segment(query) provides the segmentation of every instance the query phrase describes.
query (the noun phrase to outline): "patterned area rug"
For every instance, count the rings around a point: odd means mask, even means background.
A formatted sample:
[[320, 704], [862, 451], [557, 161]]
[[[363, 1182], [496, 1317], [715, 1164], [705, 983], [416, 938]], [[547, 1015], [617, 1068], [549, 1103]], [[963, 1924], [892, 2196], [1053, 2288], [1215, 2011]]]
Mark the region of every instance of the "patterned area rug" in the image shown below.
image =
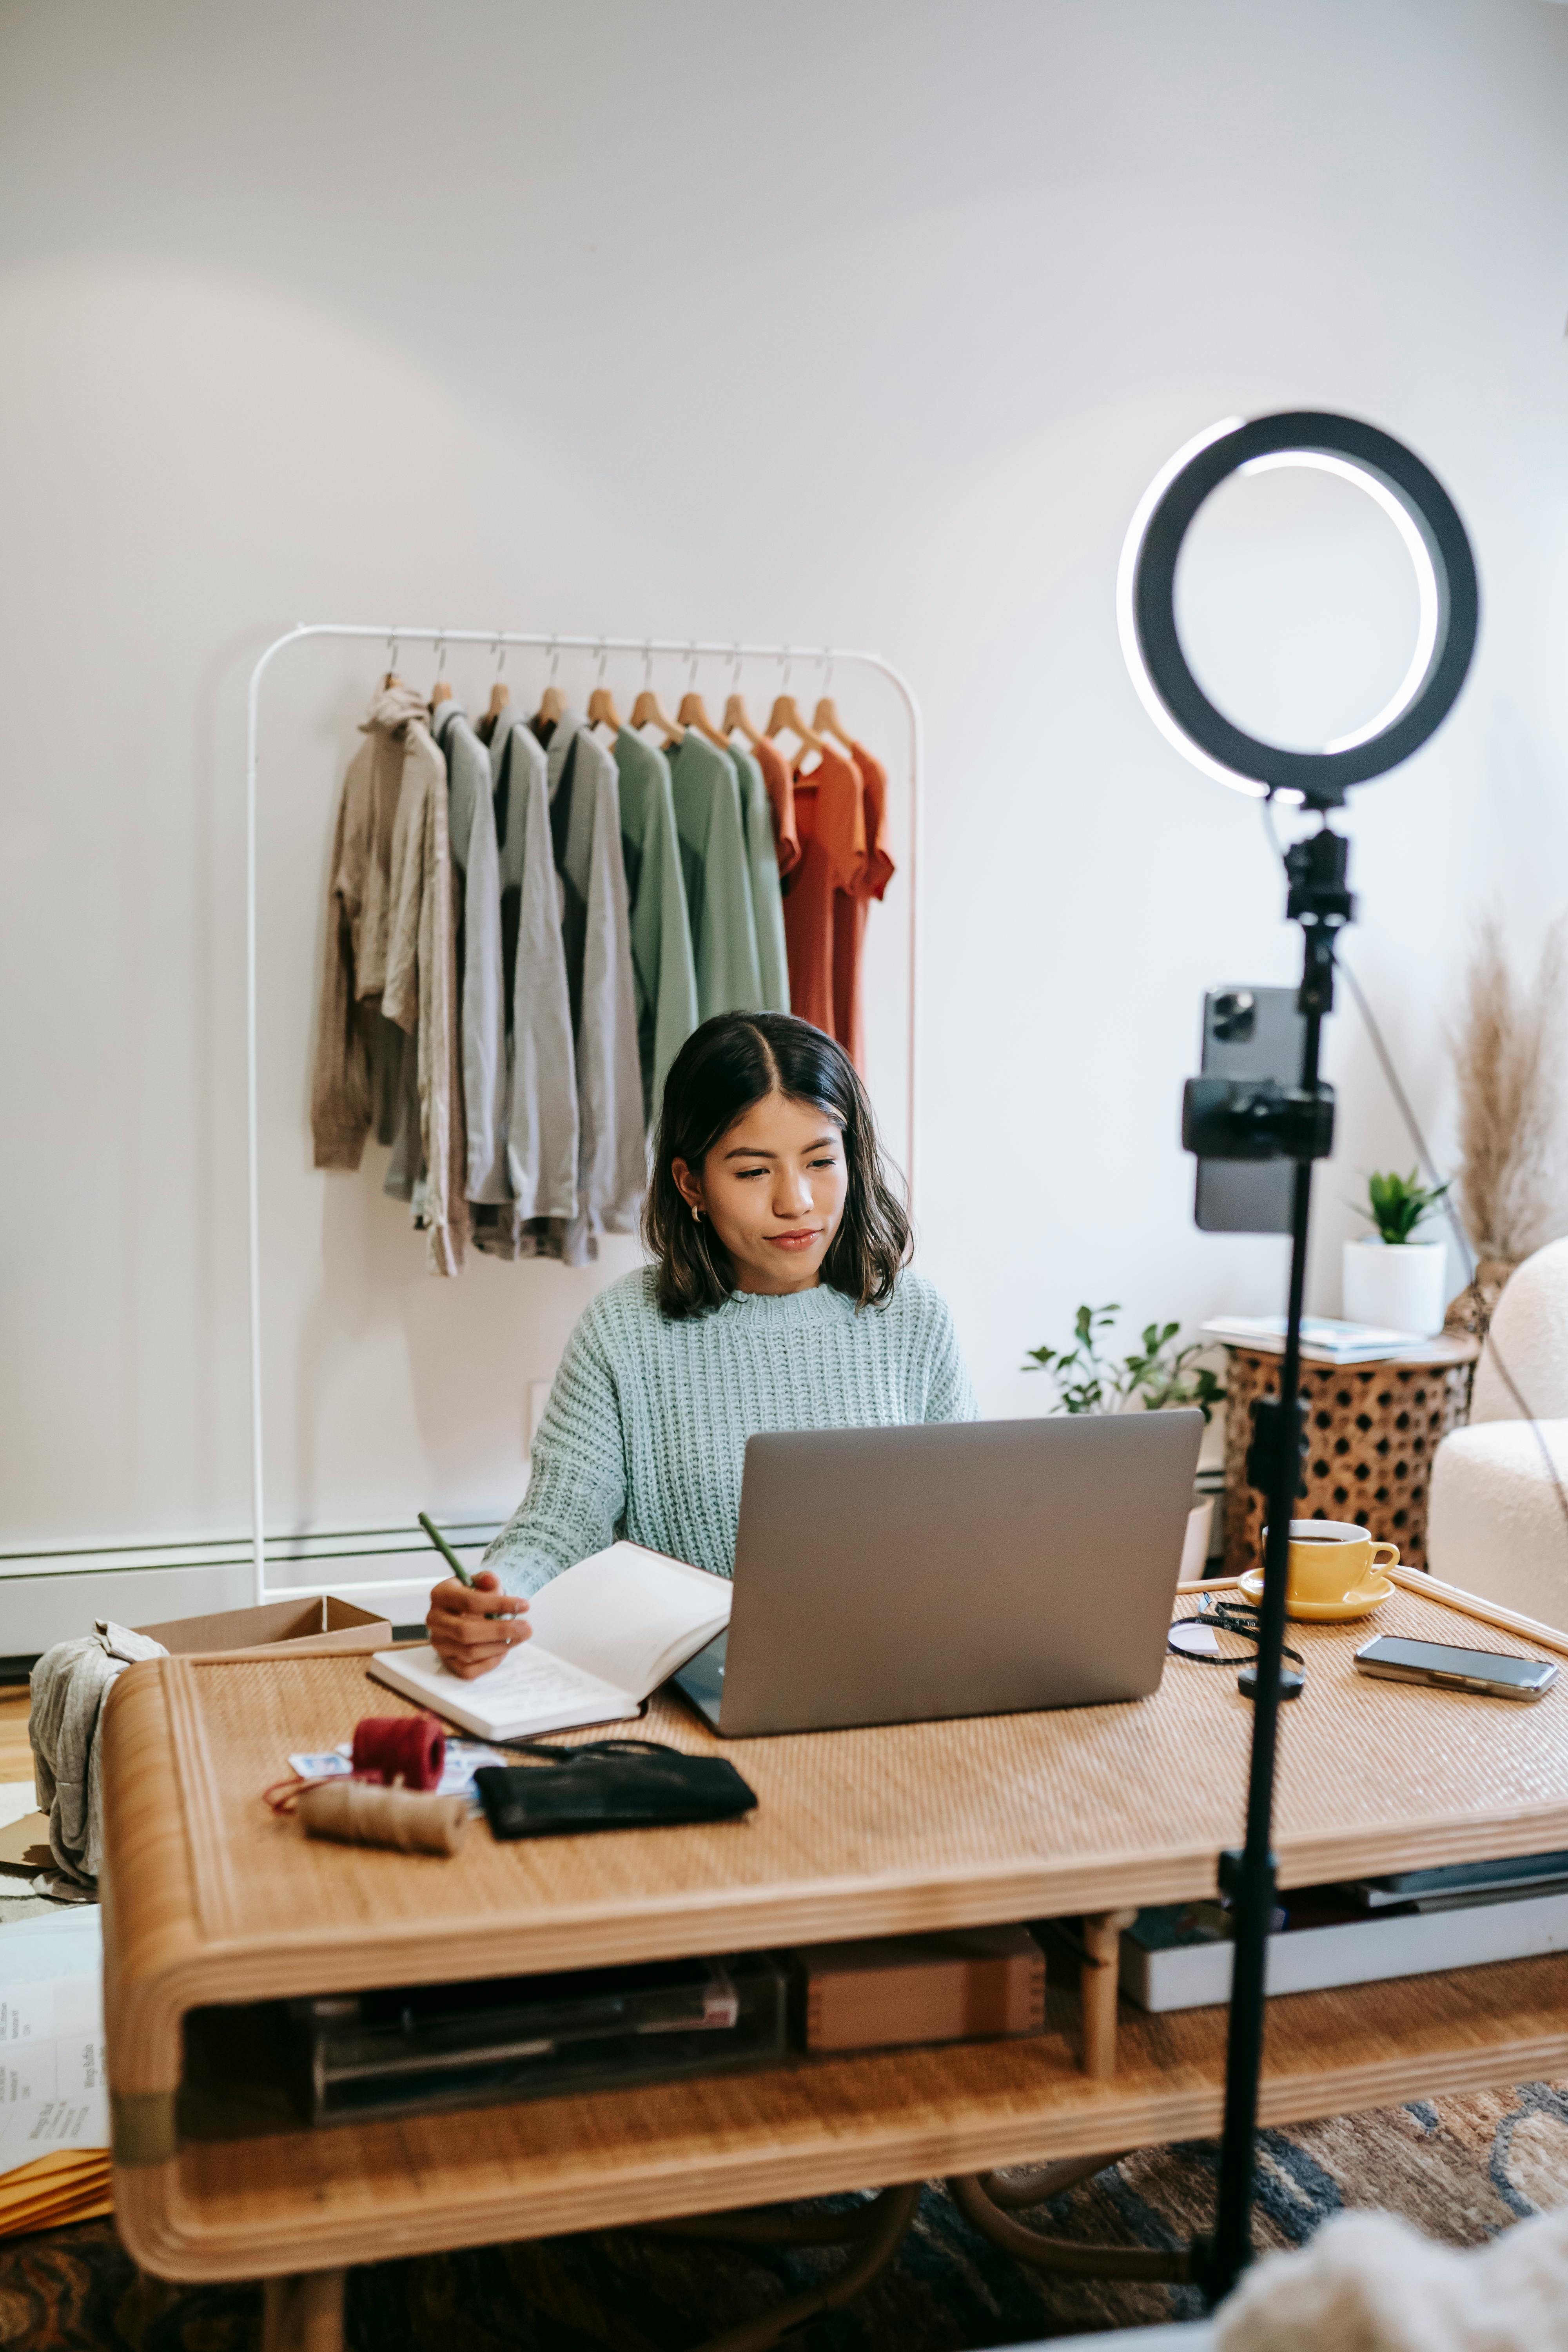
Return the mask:
[[[683, 2352], [828, 2272], [840, 2255], [742, 2251], [622, 2231], [375, 2265], [353, 2273], [347, 2333], [357, 2352]], [[1451, 2098], [1261, 2135], [1260, 2242], [1296, 2245], [1340, 2207], [1387, 2207], [1453, 2245], [1479, 2244], [1521, 2217], [1568, 2204], [1568, 2085], [1532, 2084], [1516, 2092]], [[854, 2304], [789, 2339], [803, 2352], [956, 2352], [1197, 2314], [1190, 2291], [1057, 2280], [1026, 2271], [971, 2230], [939, 2184], [931, 2185], [897, 2263]], [[177, 2288], [139, 2278], [108, 2221], [0, 2242], [0, 2344], [27, 2352], [258, 2352], [260, 2293], [246, 2286]], [[1215, 2155], [1212, 2143], [1195, 2143], [1135, 2154], [1027, 2219], [1082, 2240], [1169, 2247], [1202, 2226], [1211, 2213]]]

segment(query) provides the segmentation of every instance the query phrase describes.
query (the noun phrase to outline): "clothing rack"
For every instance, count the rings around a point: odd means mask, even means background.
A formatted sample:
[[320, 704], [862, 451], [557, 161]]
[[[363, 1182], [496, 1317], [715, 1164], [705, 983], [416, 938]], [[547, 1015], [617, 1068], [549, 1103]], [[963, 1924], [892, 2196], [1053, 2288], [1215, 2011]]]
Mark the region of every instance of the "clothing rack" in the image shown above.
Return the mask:
[[[403, 643], [428, 644], [441, 649], [460, 645], [534, 649], [556, 656], [568, 650], [599, 655], [679, 656], [690, 660], [762, 661], [777, 664], [787, 677], [794, 664], [816, 665], [828, 674], [840, 664], [858, 664], [886, 677], [901, 699], [908, 722], [910, 800], [906, 1182], [913, 1201], [920, 1011], [918, 951], [921, 924], [922, 718], [919, 702], [903, 673], [878, 654], [849, 648], [662, 638], [350, 624], [300, 624], [268, 645], [253, 667], [248, 687], [246, 799], [246, 936], [249, 1381], [251, 1420], [251, 1549], [254, 1599], [258, 1605], [321, 1593], [326, 1586], [268, 1586], [265, 1559], [258, 1100], [257, 825], [258, 792], [260, 692], [265, 676], [279, 655], [308, 639], [327, 638], [384, 643], [394, 652]], [[426, 1578], [378, 1580], [377, 1590], [426, 1589]]]

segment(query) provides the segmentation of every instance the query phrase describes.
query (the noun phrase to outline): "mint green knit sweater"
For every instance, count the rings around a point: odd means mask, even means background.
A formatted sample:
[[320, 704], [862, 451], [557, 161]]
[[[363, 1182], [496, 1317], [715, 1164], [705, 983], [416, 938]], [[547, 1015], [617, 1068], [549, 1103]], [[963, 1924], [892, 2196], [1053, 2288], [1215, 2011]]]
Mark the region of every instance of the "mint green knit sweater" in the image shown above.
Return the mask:
[[977, 1409], [944, 1300], [926, 1281], [905, 1272], [885, 1307], [862, 1308], [826, 1286], [777, 1298], [737, 1292], [713, 1313], [681, 1322], [667, 1319], [657, 1307], [654, 1270], [646, 1267], [612, 1284], [588, 1306], [573, 1330], [534, 1442], [526, 1498], [485, 1556], [506, 1589], [524, 1595], [622, 1536], [724, 1576], [732, 1573], [746, 1439], [756, 1433], [971, 1420]]

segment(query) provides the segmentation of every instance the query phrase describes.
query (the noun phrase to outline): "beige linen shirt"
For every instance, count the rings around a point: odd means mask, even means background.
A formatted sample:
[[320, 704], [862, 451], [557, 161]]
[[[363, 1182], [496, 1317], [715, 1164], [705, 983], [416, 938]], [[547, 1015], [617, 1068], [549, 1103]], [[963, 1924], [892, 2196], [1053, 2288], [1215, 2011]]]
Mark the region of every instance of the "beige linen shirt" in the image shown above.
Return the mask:
[[407, 721], [423, 715], [424, 704], [414, 690], [401, 686], [384, 690], [363, 726], [365, 740], [346, 772], [339, 806], [330, 868], [323, 961], [311, 1093], [311, 1121], [316, 1167], [357, 1170], [373, 1118], [373, 1051], [385, 978], [391, 919], [391, 857], [395, 820], [403, 782]]
[[469, 1220], [465, 1190], [467, 1152], [458, 1036], [453, 868], [449, 838], [447, 772], [421, 706], [405, 723], [403, 776], [394, 824], [390, 876], [392, 911], [383, 1007], [385, 1015], [416, 1040], [420, 1139], [424, 1166], [413, 1191], [415, 1222], [427, 1233], [427, 1260], [431, 1272], [454, 1276], [461, 1268]]

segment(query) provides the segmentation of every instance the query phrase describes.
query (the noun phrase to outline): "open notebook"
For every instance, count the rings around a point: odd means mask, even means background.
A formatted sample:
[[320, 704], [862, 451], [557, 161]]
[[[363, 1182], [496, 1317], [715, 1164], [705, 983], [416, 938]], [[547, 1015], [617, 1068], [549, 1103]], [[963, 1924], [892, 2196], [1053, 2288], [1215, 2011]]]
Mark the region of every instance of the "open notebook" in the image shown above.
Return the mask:
[[467, 1680], [447, 1671], [429, 1645], [374, 1655], [369, 1672], [383, 1683], [482, 1738], [503, 1740], [635, 1716], [643, 1699], [722, 1631], [729, 1622], [732, 1588], [729, 1580], [624, 1540], [573, 1566], [529, 1600], [531, 1636], [486, 1675]]

